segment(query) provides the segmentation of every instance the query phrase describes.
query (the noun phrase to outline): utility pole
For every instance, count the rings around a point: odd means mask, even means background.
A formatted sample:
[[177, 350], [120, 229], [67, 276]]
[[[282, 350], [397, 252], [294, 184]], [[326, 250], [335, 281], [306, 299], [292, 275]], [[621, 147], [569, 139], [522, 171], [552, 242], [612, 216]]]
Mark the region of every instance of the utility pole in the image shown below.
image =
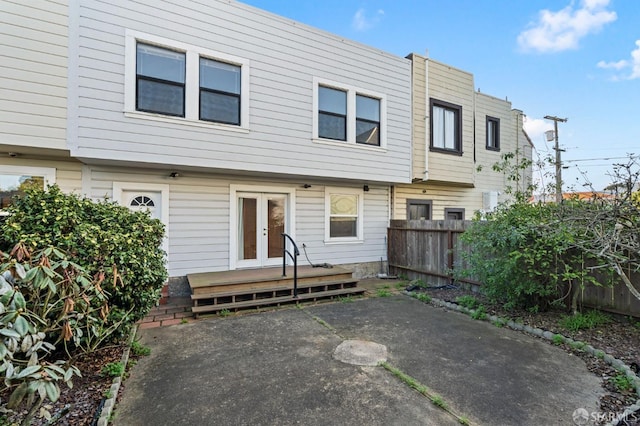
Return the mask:
[[561, 151], [559, 147], [558, 136], [558, 122], [567, 122], [568, 118], [560, 118], [556, 116], [546, 116], [543, 118], [554, 121], [554, 128], [555, 146], [554, 148], [556, 152], [555, 167], [556, 171], [555, 174], [556, 186], [555, 184], [556, 194], [556, 201], [559, 205], [562, 201], [562, 172]]

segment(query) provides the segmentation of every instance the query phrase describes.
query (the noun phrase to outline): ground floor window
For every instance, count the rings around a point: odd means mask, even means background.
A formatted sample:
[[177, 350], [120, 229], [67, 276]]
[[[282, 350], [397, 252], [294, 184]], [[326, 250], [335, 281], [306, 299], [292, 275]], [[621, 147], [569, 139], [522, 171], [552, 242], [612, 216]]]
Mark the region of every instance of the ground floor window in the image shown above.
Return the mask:
[[47, 186], [55, 182], [55, 169], [51, 168], [45, 168], [10, 166], [0, 166], [0, 216], [7, 215], [6, 208], [11, 205], [15, 197], [22, 195], [27, 189], [34, 188], [43, 189]]
[[325, 194], [325, 240], [337, 242], [342, 241], [359, 241], [363, 239], [363, 191], [358, 189], [342, 188], [327, 188]]
[[432, 220], [432, 200], [413, 199], [409, 199], [407, 202], [407, 220]]
[[464, 208], [445, 208], [445, 219], [448, 220], [462, 220], [466, 219], [464, 214], [465, 212]]

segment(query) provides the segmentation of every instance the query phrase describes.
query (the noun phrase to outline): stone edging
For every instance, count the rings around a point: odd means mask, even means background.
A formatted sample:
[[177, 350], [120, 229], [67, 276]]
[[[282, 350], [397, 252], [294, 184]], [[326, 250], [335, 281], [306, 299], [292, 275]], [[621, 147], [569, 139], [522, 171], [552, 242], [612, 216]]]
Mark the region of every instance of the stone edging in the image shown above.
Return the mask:
[[[115, 406], [120, 386], [122, 382], [123, 376], [115, 377], [109, 390], [111, 397], [105, 400], [100, 416], [96, 424], [98, 426], [106, 426], [108, 425]], [[124, 348], [121, 362], [124, 367], [123, 371], [123, 375], [126, 374], [131, 345], [137, 332], [137, 325], [134, 325], [129, 338], [127, 342], [127, 346]]]
[[[595, 357], [600, 358], [617, 370], [623, 373], [631, 382], [636, 391], [636, 395], [640, 398], [640, 379], [624, 362], [601, 350], [587, 344], [581, 349]], [[501, 322], [506, 326], [514, 330], [524, 332], [547, 340], [552, 341], [556, 335], [562, 336], [563, 342], [570, 345], [578, 342], [571, 338], [552, 332], [517, 323], [512, 320], [508, 320], [492, 315], [487, 315], [485, 320], [494, 323]], [[470, 315], [475, 313], [475, 310], [469, 309], [455, 303], [447, 302], [433, 297], [430, 302], [437, 306], [443, 307]], [[619, 414], [617, 420], [607, 424], [613, 426], [617, 426], [623, 419], [640, 410], [640, 399], [634, 404], [628, 407], [624, 412]]]

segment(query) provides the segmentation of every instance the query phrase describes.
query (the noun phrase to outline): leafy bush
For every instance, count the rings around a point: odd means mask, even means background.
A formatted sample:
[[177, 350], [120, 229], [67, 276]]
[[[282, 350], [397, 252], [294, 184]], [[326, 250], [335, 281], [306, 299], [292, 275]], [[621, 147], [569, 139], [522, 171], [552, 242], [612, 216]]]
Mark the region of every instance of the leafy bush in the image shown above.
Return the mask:
[[474, 297], [470, 295], [463, 295], [465, 296], [460, 296], [455, 299], [456, 303], [468, 309], [474, 309], [480, 304], [478, 300]]
[[472, 277], [483, 283], [483, 291], [492, 301], [502, 302], [508, 308], [520, 307], [545, 310], [558, 296], [565, 285], [569, 284], [575, 287], [586, 282], [596, 282], [584, 265], [589, 256], [575, 249], [575, 242], [581, 231], [570, 223], [558, 219], [565, 207], [552, 204], [530, 204], [524, 201], [520, 201], [508, 206], [501, 206], [484, 221], [476, 220], [460, 239], [471, 249], [462, 255], [467, 266], [456, 272], [458, 277]]
[[[12, 389], [7, 407], [16, 408], [24, 401], [31, 408], [25, 421], [33, 417], [37, 409], [45, 399], [56, 401], [60, 395], [59, 383], [64, 382], [70, 386], [73, 375], [80, 375], [79, 371], [66, 360], [63, 351], [56, 351], [56, 345], [62, 344], [66, 350], [69, 344], [87, 351], [93, 349], [110, 336], [118, 327], [118, 322], [107, 327], [108, 299], [100, 284], [58, 249], [52, 247], [32, 252], [22, 243], [18, 243], [9, 254], [0, 252], [0, 337], [0, 372], [4, 374], [3, 390]], [[45, 417], [49, 414], [44, 410]]]
[[160, 296], [160, 290], [167, 277], [164, 253], [161, 246], [164, 233], [163, 223], [144, 212], [135, 212], [111, 202], [94, 202], [89, 199], [63, 193], [55, 185], [46, 190], [30, 189], [9, 208], [10, 215], [1, 226], [0, 249], [7, 249], [22, 241], [30, 248], [54, 246], [65, 252], [94, 277], [104, 291], [110, 295], [109, 324], [115, 324], [120, 322], [131, 323], [144, 317]]

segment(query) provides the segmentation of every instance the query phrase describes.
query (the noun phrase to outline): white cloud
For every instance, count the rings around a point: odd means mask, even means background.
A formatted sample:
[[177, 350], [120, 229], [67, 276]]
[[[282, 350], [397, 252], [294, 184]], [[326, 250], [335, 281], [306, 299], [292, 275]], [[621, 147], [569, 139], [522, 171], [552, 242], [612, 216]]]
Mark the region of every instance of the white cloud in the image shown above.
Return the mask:
[[621, 61], [614, 62], [610, 62], [600, 61], [597, 63], [597, 67], [605, 69], [611, 69], [620, 70], [628, 66], [629, 66], [629, 62], [625, 60], [619, 60]]
[[616, 20], [618, 15], [613, 11], [606, 10], [611, 0], [582, 0], [579, 8], [575, 9], [573, 1], [566, 7], [556, 12], [545, 9], [540, 11], [538, 21], [530, 24], [530, 28], [520, 33], [518, 37], [518, 42], [521, 48], [526, 51], [534, 50], [541, 53], [562, 51], [577, 48], [580, 40], [589, 34], [597, 32], [605, 25]]
[[622, 71], [628, 68], [631, 69], [630, 73], [619, 74], [612, 77], [613, 81], [626, 80], [631, 80], [640, 78], [640, 39], [635, 41], [636, 48], [630, 54], [632, 60], [621, 60], [614, 62], [610, 62], [600, 61], [597, 63], [597, 67], [605, 69], [613, 69], [617, 71]]
[[384, 10], [380, 9], [372, 16], [367, 16], [367, 11], [363, 8], [359, 8], [356, 12], [352, 20], [352, 28], [357, 31], [366, 31], [370, 29], [376, 25], [382, 18], [384, 14]]
[[542, 119], [536, 119], [525, 116], [523, 120], [523, 125], [524, 129], [534, 143], [541, 140], [541, 138], [545, 138], [544, 133], [549, 130], [553, 129], [552, 125], [546, 120]]

